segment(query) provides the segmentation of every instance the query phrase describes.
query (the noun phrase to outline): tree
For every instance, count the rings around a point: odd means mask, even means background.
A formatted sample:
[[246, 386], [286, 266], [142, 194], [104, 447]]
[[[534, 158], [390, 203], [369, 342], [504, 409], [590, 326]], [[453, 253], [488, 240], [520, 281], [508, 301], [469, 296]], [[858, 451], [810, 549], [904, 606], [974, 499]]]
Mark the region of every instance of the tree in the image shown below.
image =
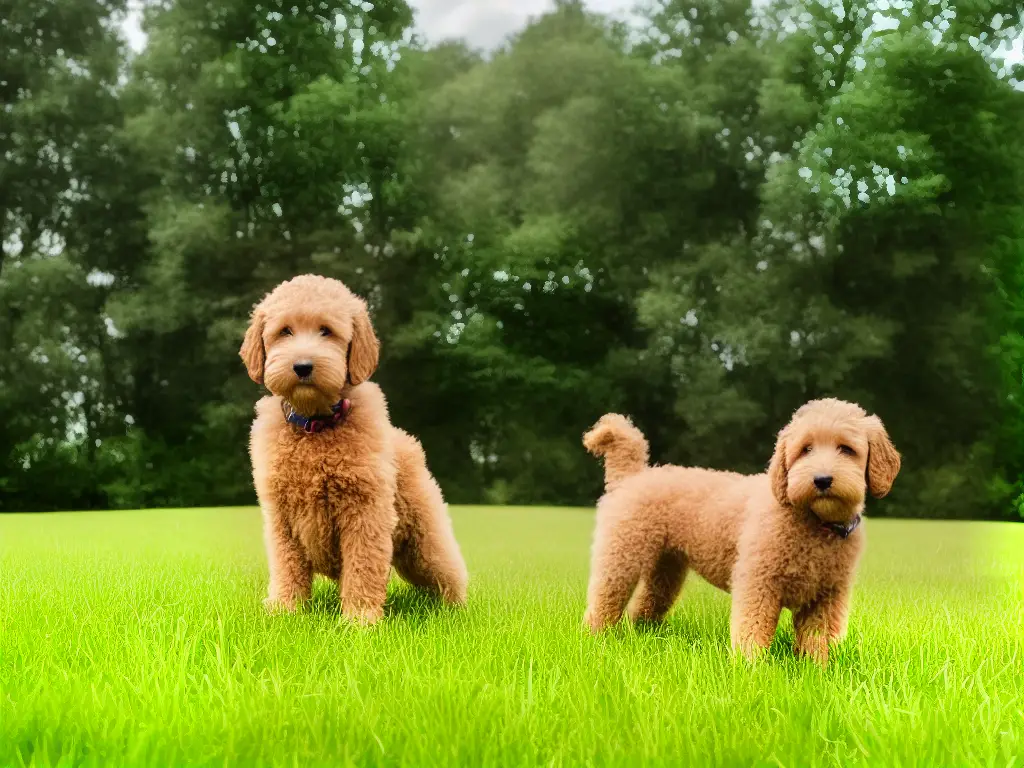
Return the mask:
[[[1005, 515], [1009, 483], [1019, 475], [1020, 449], [1007, 450], [1001, 424], [1020, 422], [1009, 407], [994, 348], [1006, 325], [1006, 313], [991, 296], [1008, 262], [1005, 252], [1020, 253], [1020, 142], [1015, 132], [1023, 102], [999, 68], [971, 45], [938, 39], [910, 23], [885, 34], [871, 34], [863, 20], [872, 17], [872, 5], [777, 5], [767, 14], [766, 41], [782, 40], [750, 121], [751, 155], [768, 158], [756, 231], [704, 250], [693, 262], [672, 264], [640, 302], [649, 323], [671, 341], [669, 355], [684, 379], [677, 412], [713, 413], [731, 422], [728, 434], [768, 452], [772, 433], [759, 425], [780, 424], [802, 400], [828, 394], [848, 397], [882, 413], [908, 460], [888, 510], [906, 515], [951, 516]], [[811, 121], [795, 124], [799, 140], [768, 155], [757, 124], [773, 112], [806, 116], [805, 105], [818, 105]], [[786, 36], [779, 19], [803, 20]], [[957, 413], [955, 424], [935, 417], [936, 413]], [[703, 388], [693, 377], [707, 375]]]
[[210, 503], [234, 503], [252, 498], [245, 445], [247, 420], [257, 393], [236, 357], [250, 307], [279, 280], [306, 270], [341, 276], [356, 290], [373, 296], [379, 245], [376, 199], [387, 190], [392, 137], [384, 130], [391, 110], [385, 85], [411, 12], [401, 1], [352, 6], [330, 13], [282, 6], [277, 11], [240, 2], [214, 5], [184, 1], [148, 10], [145, 24], [151, 42], [135, 64], [126, 96], [132, 114], [125, 135], [137, 158], [147, 154], [148, 172], [158, 181], [144, 195], [150, 247], [143, 260], [126, 270], [108, 309], [125, 337], [120, 343], [133, 365], [128, 407], [142, 436], [143, 464], [161, 467], [145, 498], [149, 504], [176, 504], [204, 497]]
[[103, 372], [106, 361], [103, 355], [104, 320], [98, 311], [97, 290], [77, 259], [86, 242], [77, 229], [83, 210], [95, 203], [98, 175], [111, 152], [111, 140], [120, 116], [116, 85], [123, 50], [115, 28], [125, 3], [70, 0], [56, 3], [28, 0], [5, 7], [0, 32], [5, 55], [0, 71], [0, 217], [0, 383], [0, 508], [63, 508], [94, 505], [100, 497], [89, 466], [115, 415]]
[[1020, 74], [1005, 66], [999, 51], [1024, 28], [1019, 5], [976, 0], [817, 1], [657, 0], [639, 30], [588, 12], [580, 1], [561, 0], [488, 59], [459, 42], [424, 48], [409, 31], [410, 11], [404, 3], [286, 7], [176, 0], [147, 8], [148, 49], [130, 64], [111, 24], [120, 7], [61, 0], [18, 7], [3, 23], [11, 51], [2, 124], [4, 256], [0, 268], [0, 441], [4, 508], [234, 504], [253, 500], [245, 438], [257, 389], [236, 357], [250, 307], [278, 281], [305, 271], [339, 277], [368, 299], [382, 346], [380, 381], [395, 423], [422, 437], [432, 469], [452, 502], [590, 504], [601, 488], [601, 470], [581, 448], [579, 435], [606, 411], [629, 412], [648, 435], [655, 460], [751, 471], [763, 470], [777, 431], [801, 402], [827, 394], [852, 399], [881, 414], [905, 458], [903, 475], [877, 514], [1005, 518], [1024, 503], [1024, 251]]

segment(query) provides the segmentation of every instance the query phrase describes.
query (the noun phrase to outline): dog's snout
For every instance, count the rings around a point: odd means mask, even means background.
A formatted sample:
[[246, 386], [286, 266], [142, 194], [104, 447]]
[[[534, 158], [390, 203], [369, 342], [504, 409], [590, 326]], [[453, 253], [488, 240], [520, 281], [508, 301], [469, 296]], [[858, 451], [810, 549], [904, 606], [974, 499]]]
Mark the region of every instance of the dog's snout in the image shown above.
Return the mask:
[[314, 366], [312, 362], [306, 361], [300, 361], [302, 362], [297, 362], [293, 365], [293, 369], [296, 375], [301, 379], [306, 379], [312, 374]]
[[816, 488], [820, 491], [827, 491], [831, 486], [833, 481], [833, 477], [828, 475], [816, 475], [813, 481]]

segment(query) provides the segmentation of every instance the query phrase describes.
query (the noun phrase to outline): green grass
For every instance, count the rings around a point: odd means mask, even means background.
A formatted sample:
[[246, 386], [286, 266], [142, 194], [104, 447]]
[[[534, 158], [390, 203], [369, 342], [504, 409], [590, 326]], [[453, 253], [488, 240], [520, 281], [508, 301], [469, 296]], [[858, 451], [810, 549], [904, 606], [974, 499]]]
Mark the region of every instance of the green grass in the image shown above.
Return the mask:
[[792, 657], [792, 624], [786, 614], [768, 661], [749, 668], [728, 656], [728, 598], [694, 578], [665, 626], [644, 632], [625, 625], [595, 639], [581, 631], [592, 519], [586, 510], [463, 508], [453, 513], [472, 576], [468, 608], [452, 611], [428, 603], [395, 581], [389, 591], [388, 618], [366, 631], [339, 622], [337, 595], [327, 582], [317, 583], [311, 607], [302, 615], [268, 617], [260, 606], [266, 579], [258, 511], [251, 509], [0, 516], [0, 766], [43, 765], [576, 765], [692, 764], [769, 765], [1024, 765], [1024, 525], [868, 521], [868, 550], [854, 597], [850, 636], [826, 671]]

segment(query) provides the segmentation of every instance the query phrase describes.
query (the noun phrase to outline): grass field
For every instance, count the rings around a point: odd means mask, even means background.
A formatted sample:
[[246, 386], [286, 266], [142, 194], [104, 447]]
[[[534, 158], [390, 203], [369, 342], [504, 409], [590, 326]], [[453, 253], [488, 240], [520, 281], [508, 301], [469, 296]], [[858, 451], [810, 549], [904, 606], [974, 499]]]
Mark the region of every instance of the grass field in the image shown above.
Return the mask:
[[868, 521], [868, 549], [854, 599], [850, 635], [825, 672], [793, 657], [791, 619], [785, 615], [769, 661], [753, 667], [729, 661], [728, 598], [694, 578], [665, 627], [642, 632], [625, 625], [595, 639], [581, 631], [592, 517], [587, 510], [460, 508], [453, 513], [471, 573], [469, 607], [452, 611], [424, 602], [396, 581], [389, 591], [389, 616], [377, 627], [362, 631], [339, 622], [336, 593], [327, 582], [317, 583], [311, 608], [299, 616], [267, 617], [260, 606], [266, 579], [258, 511], [251, 509], [0, 516], [0, 765], [146, 765], [636, 765], [947, 765], [1024, 766], [1024, 525]]

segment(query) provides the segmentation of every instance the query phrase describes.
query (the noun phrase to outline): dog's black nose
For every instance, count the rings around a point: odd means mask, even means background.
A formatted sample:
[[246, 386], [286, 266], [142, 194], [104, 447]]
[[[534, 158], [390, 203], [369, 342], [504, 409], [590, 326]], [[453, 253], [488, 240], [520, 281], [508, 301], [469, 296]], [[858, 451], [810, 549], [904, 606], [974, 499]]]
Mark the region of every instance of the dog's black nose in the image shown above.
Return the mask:
[[823, 491], [827, 490], [831, 487], [833, 480], [832, 476], [819, 475], [814, 477], [813, 481], [815, 486], [819, 491]]
[[298, 362], [293, 365], [293, 370], [300, 379], [307, 379], [311, 374], [314, 367], [311, 362]]

